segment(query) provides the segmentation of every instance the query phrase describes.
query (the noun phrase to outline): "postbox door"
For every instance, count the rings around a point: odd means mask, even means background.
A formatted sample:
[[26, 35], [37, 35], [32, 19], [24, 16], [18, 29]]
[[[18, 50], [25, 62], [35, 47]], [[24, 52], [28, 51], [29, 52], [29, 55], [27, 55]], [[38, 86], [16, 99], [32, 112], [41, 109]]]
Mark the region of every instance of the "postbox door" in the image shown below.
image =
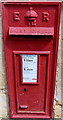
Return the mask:
[[49, 68], [48, 64], [50, 64], [50, 51], [44, 52], [27, 52], [23, 51], [20, 53], [19, 51], [17, 55], [16, 51], [14, 54], [15, 70], [16, 87], [16, 91], [17, 107], [17, 113], [21, 113], [23, 112], [28, 113], [26, 112], [32, 113], [30, 112], [35, 113], [41, 113], [45, 112], [46, 106], [46, 92], [47, 94], [46, 89], [48, 76]]

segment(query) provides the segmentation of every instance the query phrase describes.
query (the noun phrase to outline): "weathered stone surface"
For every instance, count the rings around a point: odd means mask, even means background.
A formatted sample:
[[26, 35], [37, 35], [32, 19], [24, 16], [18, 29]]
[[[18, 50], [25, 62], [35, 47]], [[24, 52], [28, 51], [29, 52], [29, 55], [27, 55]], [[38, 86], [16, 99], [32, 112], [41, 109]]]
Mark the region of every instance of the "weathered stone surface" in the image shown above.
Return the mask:
[[62, 119], [63, 117], [63, 39], [61, 42], [61, 95], [62, 107]]
[[10, 116], [8, 116], [9, 112], [9, 107], [8, 102], [8, 98], [7, 94], [2, 93], [1, 89], [0, 91], [0, 117], [6, 118]]
[[54, 111], [55, 117], [53, 118], [61, 118], [61, 106], [57, 105], [54, 106]]

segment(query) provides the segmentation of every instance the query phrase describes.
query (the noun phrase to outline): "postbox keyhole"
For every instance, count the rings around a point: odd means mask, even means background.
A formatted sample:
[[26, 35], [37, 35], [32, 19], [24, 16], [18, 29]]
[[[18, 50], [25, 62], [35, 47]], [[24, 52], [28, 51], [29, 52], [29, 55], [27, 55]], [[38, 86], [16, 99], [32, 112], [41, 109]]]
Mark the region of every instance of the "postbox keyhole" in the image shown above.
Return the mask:
[[26, 92], [26, 88], [24, 88], [24, 92]]

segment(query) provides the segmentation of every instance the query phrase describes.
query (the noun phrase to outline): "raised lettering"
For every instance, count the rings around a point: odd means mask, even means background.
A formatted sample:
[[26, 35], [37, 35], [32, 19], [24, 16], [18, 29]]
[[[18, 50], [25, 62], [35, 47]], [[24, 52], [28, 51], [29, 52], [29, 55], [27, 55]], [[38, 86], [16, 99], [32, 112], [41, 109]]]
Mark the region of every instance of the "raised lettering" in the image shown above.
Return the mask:
[[42, 15], [42, 21], [44, 22], [48, 22], [49, 20], [49, 13], [45, 12], [43, 12]]
[[15, 21], [19, 21], [20, 20], [19, 16], [19, 12], [14, 12], [14, 16], [13, 16]]

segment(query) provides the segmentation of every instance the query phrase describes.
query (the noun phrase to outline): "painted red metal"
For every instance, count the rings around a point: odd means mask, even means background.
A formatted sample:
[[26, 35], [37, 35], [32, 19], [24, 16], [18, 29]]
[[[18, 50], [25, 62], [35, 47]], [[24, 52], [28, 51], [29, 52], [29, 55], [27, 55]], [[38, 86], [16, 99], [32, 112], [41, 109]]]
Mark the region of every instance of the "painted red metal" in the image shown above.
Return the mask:
[[25, 26], [24, 28], [20, 27], [9, 27], [9, 35], [46, 35], [44, 36], [48, 35], [51, 36], [49, 35], [54, 36], [54, 28], [52, 27], [32, 27], [31, 30], [28, 26], [27, 29]]
[[[6, 57], [7, 74], [8, 78], [8, 86], [10, 101], [11, 118], [53, 118], [53, 110], [54, 92], [55, 86], [56, 72], [57, 56], [58, 48], [59, 30], [60, 16], [61, 2], [3, 2], [2, 5], [2, 14], [3, 26], [4, 42]], [[27, 55], [27, 56], [31, 55], [33, 56], [35, 55], [37, 59], [37, 82], [23, 82], [23, 55]], [[36, 80], [34, 77], [33, 80]], [[33, 68], [33, 64], [31, 67]]]
[[29, 25], [30, 26], [36, 26], [36, 19], [38, 16], [36, 12], [34, 11], [32, 7], [30, 7], [30, 8], [27, 12], [25, 17], [27, 18]]

